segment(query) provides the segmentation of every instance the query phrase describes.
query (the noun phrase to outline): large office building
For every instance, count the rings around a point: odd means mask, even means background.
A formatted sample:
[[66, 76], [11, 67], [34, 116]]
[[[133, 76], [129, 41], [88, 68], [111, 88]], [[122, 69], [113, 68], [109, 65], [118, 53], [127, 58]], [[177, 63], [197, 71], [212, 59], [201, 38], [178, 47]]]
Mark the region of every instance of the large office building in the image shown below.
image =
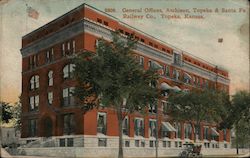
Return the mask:
[[[112, 39], [111, 32], [117, 30], [125, 37], [133, 34], [138, 41], [135, 52], [140, 64], [146, 69], [152, 65], [152, 63], [156, 63], [162, 66], [161, 76], [159, 82], [162, 89], [171, 89], [177, 91], [185, 91], [194, 89], [213, 88], [225, 91], [229, 93], [229, 82], [228, 72], [214, 65], [166, 43], [150, 35], [124, 23], [118, 19], [86, 4], [83, 4], [39, 28], [22, 37], [22, 94], [21, 98], [22, 102], [22, 128], [21, 135], [23, 142], [28, 142], [36, 140], [42, 141], [47, 137], [54, 141], [54, 146], [67, 147], [101, 147], [112, 148], [118, 146], [118, 122], [115, 111], [106, 107], [91, 110], [85, 113], [71, 93], [77, 84], [72, 75], [75, 66], [69, 61], [74, 55], [80, 52], [89, 51], [95, 52], [97, 40], [101, 38], [108, 40]], [[159, 101], [158, 106], [151, 105], [147, 114], [143, 115], [138, 112], [133, 113], [126, 116], [123, 121], [123, 135], [125, 148], [143, 148], [147, 149], [155, 147], [156, 135], [156, 108], [158, 108], [159, 114], [158, 128], [159, 136], [159, 149], [169, 148], [172, 149], [182, 148], [184, 143], [194, 141], [194, 123], [185, 121], [178, 122], [174, 122], [171, 114], [163, 110], [169, 107], [166, 98]], [[228, 148], [230, 145], [230, 129], [218, 130], [216, 124], [210, 124], [203, 121], [200, 126], [198, 141], [202, 143], [205, 148]]]

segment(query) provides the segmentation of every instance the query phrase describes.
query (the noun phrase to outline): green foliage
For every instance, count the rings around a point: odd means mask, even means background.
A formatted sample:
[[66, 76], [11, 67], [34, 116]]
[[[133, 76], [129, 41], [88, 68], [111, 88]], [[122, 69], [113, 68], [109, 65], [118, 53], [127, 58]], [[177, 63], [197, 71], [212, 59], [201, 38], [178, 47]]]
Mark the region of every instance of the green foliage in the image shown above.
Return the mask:
[[9, 103], [3, 102], [0, 103], [1, 107], [1, 116], [3, 123], [9, 123], [9, 121], [13, 118], [12, 107]]
[[239, 121], [243, 120], [241, 121], [245, 122], [243, 121], [248, 122], [250, 119], [250, 93], [249, 93], [245, 91], [241, 91], [232, 96], [232, 105], [228, 107], [226, 107], [227, 109], [227, 114], [224, 118], [222, 123], [221, 121], [221, 128], [232, 128], [234, 124], [235, 126]]
[[238, 126], [238, 130], [234, 131], [236, 132], [237, 140], [238, 138], [239, 148], [249, 148], [250, 144], [250, 120], [241, 119], [238, 123], [237, 126]]
[[226, 104], [230, 104], [229, 100], [229, 96], [223, 92], [219, 92], [214, 90], [206, 89], [203, 90], [193, 90], [187, 93], [174, 93], [170, 94], [168, 100], [171, 104], [171, 113], [174, 117], [175, 119], [180, 120], [185, 120], [196, 121], [198, 125], [201, 121], [214, 122], [222, 121], [223, 114], [224, 116], [226, 112], [225, 106], [229, 106]]
[[14, 127], [18, 130], [22, 129], [21, 128], [21, 103], [18, 102], [16, 103], [12, 106], [12, 111], [14, 122]]
[[[127, 108], [131, 112], [137, 109], [147, 105], [147, 103], [151, 103], [154, 102], [157, 95], [157, 89], [148, 85], [152, 82], [156, 82], [158, 78], [157, 71], [154, 69], [150, 69], [146, 71], [142, 68], [133, 56], [133, 52], [131, 51], [135, 46], [136, 41], [131, 38], [127, 39], [122, 39], [117, 33], [113, 33], [113, 42], [110, 42], [100, 39], [97, 46], [96, 53], [90, 52], [85, 52], [76, 57], [73, 61], [76, 65], [74, 74], [78, 81], [79, 85], [76, 87], [75, 94], [80, 100], [85, 101], [85, 104], [90, 108], [98, 106], [98, 102], [106, 106], [112, 107], [116, 109], [119, 108]], [[90, 99], [87, 102], [86, 99]]]
[[3, 123], [14, 123], [13, 125], [16, 129], [20, 129], [21, 121], [21, 105], [20, 103], [16, 103], [13, 105], [9, 104], [11, 103], [1, 102], [1, 106], [2, 112], [1, 114]]
[[159, 77], [155, 68], [144, 70], [139, 64], [133, 55], [132, 49], [135, 48], [136, 41], [131, 38], [125, 39], [120, 37], [118, 33], [114, 33], [112, 42], [109, 42], [102, 39], [99, 40], [98, 45], [96, 49], [96, 53], [90, 52], [84, 52], [72, 60], [76, 64], [74, 74], [78, 82], [78, 85], [75, 90], [74, 95], [78, 97], [83, 104], [86, 111], [95, 107], [98, 107], [100, 104], [115, 109], [117, 112], [119, 131], [119, 152], [118, 156], [119, 158], [123, 157], [122, 142], [122, 112], [125, 112], [123, 108], [127, 109], [126, 112], [133, 112], [138, 109], [144, 109], [149, 103], [154, 104], [158, 96], [158, 92], [157, 87], [149, 86], [156, 83]]

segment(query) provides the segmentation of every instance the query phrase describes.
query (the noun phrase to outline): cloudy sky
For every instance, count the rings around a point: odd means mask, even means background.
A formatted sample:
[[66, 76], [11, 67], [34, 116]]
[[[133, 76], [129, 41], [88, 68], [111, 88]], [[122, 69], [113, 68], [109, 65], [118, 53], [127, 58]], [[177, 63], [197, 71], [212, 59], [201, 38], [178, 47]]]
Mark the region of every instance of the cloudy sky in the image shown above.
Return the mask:
[[[248, 0], [188, 0], [154, 0], [154, 2], [147, 0], [130, 0], [124, 1], [118, 0], [94, 1], [80, 0], [0, 0], [0, 84], [0, 96], [2, 101], [13, 102], [17, 101], [18, 97], [21, 93], [21, 64], [22, 60], [20, 52], [21, 46], [21, 40], [22, 36], [43, 25], [85, 2], [105, 12], [105, 8], [114, 8], [115, 12], [110, 13], [110, 14], [131, 25], [172, 45], [218, 66], [228, 71], [230, 76], [230, 93], [232, 94], [239, 90], [248, 90], [249, 86], [249, 7]], [[160, 13], [150, 13], [156, 19], [149, 19], [145, 18], [147, 13], [144, 12], [136, 14], [144, 15], [143, 19], [127, 19], [123, 18], [123, 8], [130, 9], [150, 8], [166, 10], [167, 8], [172, 9], [189, 9], [190, 15], [203, 16], [203, 19], [185, 19], [183, 13], [164, 12], [166, 16], [174, 15], [183, 17], [180, 19], [173, 19], [161, 18]], [[26, 8], [26, 4], [39, 12], [39, 19], [33, 19], [27, 16]], [[212, 10], [212, 12], [199, 13], [195, 13], [193, 8], [204, 10]], [[223, 42], [218, 44], [218, 38], [223, 38]], [[232, 11], [222, 13], [223, 8]], [[1, 1], [7, 1], [7, 3], [1, 3]], [[218, 12], [213, 11], [218, 8]]]

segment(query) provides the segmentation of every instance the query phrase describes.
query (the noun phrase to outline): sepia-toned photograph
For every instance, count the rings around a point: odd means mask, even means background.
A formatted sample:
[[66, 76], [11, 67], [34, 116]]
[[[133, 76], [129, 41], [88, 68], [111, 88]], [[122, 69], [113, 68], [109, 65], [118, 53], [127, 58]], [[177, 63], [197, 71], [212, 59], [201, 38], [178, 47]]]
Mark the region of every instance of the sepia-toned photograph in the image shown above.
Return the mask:
[[175, 157], [179, 158], [210, 157], [250, 157], [250, 87], [249, 14], [250, 0], [244, 0], [61, 0], [0, 0], [0, 98], [1, 116], [0, 141], [1, 147], [0, 156], [4, 158], [160, 158]]

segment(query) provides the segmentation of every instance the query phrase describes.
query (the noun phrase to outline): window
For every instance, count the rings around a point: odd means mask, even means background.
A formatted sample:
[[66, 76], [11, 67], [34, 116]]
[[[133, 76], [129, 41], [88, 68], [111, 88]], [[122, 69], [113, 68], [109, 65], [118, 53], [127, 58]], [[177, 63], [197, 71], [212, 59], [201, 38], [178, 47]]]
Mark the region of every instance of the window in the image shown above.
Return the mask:
[[48, 85], [51, 86], [53, 85], [53, 71], [51, 69], [48, 73]]
[[67, 138], [67, 146], [69, 147], [73, 147], [74, 143], [74, 142], [73, 138]]
[[63, 77], [64, 79], [68, 79], [73, 78], [73, 73], [75, 65], [73, 64], [69, 64], [65, 65], [65, 67], [63, 69]]
[[46, 62], [48, 63], [54, 60], [54, 51], [52, 47], [51, 49], [47, 50], [46, 53]]
[[28, 121], [29, 131], [30, 132], [28, 132], [30, 137], [38, 136], [37, 135], [37, 120], [36, 119], [32, 119]]
[[139, 140], [135, 140], [135, 147], [139, 147], [140, 140], [139, 142]]
[[180, 74], [178, 70], [174, 69], [173, 70], [173, 77], [175, 80], [179, 80], [180, 76]]
[[210, 143], [204, 143], [205, 148], [210, 148]]
[[226, 129], [223, 129], [223, 140], [226, 141], [227, 140], [226, 137], [227, 133]]
[[209, 127], [205, 126], [204, 127], [204, 139], [208, 140], [209, 138]]
[[33, 55], [29, 57], [29, 68], [31, 69], [36, 67], [37, 65], [38, 67], [39, 56], [37, 55]]
[[149, 136], [152, 137], [156, 137], [156, 120], [149, 120]]
[[70, 88], [64, 88], [63, 91], [63, 106], [70, 106], [75, 104], [74, 95], [73, 97], [74, 89], [76, 88], [72, 87], [68, 87]]
[[119, 32], [123, 34], [125, 32], [121, 29], [119, 29]]
[[165, 147], [167, 147], [167, 142], [165, 141], [162, 142], [163, 147], [167, 148]]
[[204, 78], [203, 83], [203, 87], [208, 88], [208, 84], [209, 86], [208, 81], [209, 80], [205, 80]]
[[98, 113], [98, 116], [97, 121], [98, 119], [97, 126], [97, 132], [102, 134], [106, 134], [106, 113]]
[[148, 62], [148, 68], [151, 68], [152, 64], [152, 61], [150, 59]]
[[184, 138], [191, 139], [192, 131], [192, 127], [190, 123], [185, 123], [184, 125], [185, 133], [184, 135], [186, 137]]
[[187, 73], [184, 73], [184, 82], [188, 84], [192, 83], [191, 82], [192, 77]]
[[199, 86], [201, 85], [200, 78], [198, 77], [196, 77], [196, 85]]
[[170, 74], [170, 70], [169, 66], [165, 65], [167, 66], [164, 66], [164, 75], [168, 76], [169, 78]]
[[71, 49], [70, 50], [71, 47], [71, 43], [69, 42], [67, 42], [67, 49], [68, 53]]
[[181, 149], [182, 145], [182, 142], [179, 142], [179, 146]]
[[152, 147], [154, 147], [154, 142], [156, 141], [150, 140], [149, 142], [149, 146]]
[[98, 146], [101, 147], [106, 147], [107, 145], [107, 139], [105, 138], [99, 138], [98, 141]]
[[163, 49], [161, 50], [165, 52], [167, 50], [165, 48], [161, 48]]
[[178, 145], [178, 142], [175, 142], [175, 146], [177, 149]]
[[65, 43], [62, 43], [61, 47], [62, 51], [62, 55], [65, 56], [66, 55], [65, 50]]
[[74, 139], [73, 138], [69, 138], [65, 139], [67, 138], [61, 138], [63, 139], [59, 139], [59, 146], [62, 147], [67, 147], [65, 146], [69, 147], [73, 147], [74, 145]]
[[48, 104], [51, 105], [52, 105], [53, 99], [53, 92], [48, 92]]
[[163, 113], [166, 114], [169, 112], [170, 106], [168, 102], [164, 101], [161, 102], [162, 105]]
[[175, 122], [174, 124], [176, 131], [176, 138], [181, 138], [181, 124], [178, 122], [179, 123]]
[[123, 120], [122, 128], [123, 132], [124, 135], [128, 135], [129, 129], [129, 121], [127, 115]]
[[155, 104], [149, 104], [149, 112], [152, 113], [156, 113], [157, 108]]
[[[218, 140], [218, 136], [213, 130], [211, 134], [211, 139], [214, 140]], [[217, 131], [216, 127], [212, 127], [211, 129]]]
[[224, 148], [227, 148], [227, 144], [224, 144]]
[[143, 140], [141, 140], [141, 147], [145, 147], [145, 141]]
[[102, 23], [102, 20], [98, 18], [97, 17], [97, 22], [100, 23]]
[[32, 76], [30, 80], [30, 90], [34, 90], [39, 88], [39, 76], [37, 75], [33, 76]]
[[139, 64], [143, 66], [144, 64], [144, 57], [140, 56], [139, 59]]
[[63, 116], [63, 131], [65, 135], [75, 134], [74, 133], [74, 125], [75, 127], [74, 122], [74, 115], [72, 114], [66, 114], [64, 115]]
[[195, 84], [197, 84], [196, 81], [197, 83], [196, 78], [197, 80], [196, 76], [194, 76], [192, 77], [193, 81], [193, 84], [197, 85]]
[[62, 56], [70, 55], [75, 53], [76, 51], [76, 44], [75, 40], [71, 40], [69, 41], [68, 41], [64, 43], [62, 43], [62, 48], [61, 46], [62, 52]]
[[141, 38], [141, 42], [143, 42], [144, 44], [145, 40]]
[[38, 110], [39, 102], [39, 95], [35, 95], [37, 96], [32, 96], [29, 98], [30, 106], [30, 111], [34, 111]]
[[130, 147], [130, 141], [129, 140], [125, 140], [125, 147]]
[[59, 146], [61, 147], [65, 147], [66, 143], [65, 145], [65, 139], [59, 139]]
[[148, 45], [153, 46], [153, 43], [151, 42], [148, 43], [150, 44]]
[[134, 122], [135, 131], [135, 135], [138, 136], [144, 136], [144, 122], [142, 118], [135, 118], [135, 124]]
[[72, 42], [72, 49], [73, 55], [76, 51], [76, 44], [74, 39]]
[[171, 146], [171, 141], [167, 141], [167, 144], [170, 149]]
[[104, 21], [104, 25], [108, 26], [108, 22]]
[[174, 64], [181, 66], [181, 54], [175, 53], [174, 54]]
[[197, 139], [201, 139], [201, 132], [200, 125], [195, 125], [195, 126], [194, 130], [195, 136]]

